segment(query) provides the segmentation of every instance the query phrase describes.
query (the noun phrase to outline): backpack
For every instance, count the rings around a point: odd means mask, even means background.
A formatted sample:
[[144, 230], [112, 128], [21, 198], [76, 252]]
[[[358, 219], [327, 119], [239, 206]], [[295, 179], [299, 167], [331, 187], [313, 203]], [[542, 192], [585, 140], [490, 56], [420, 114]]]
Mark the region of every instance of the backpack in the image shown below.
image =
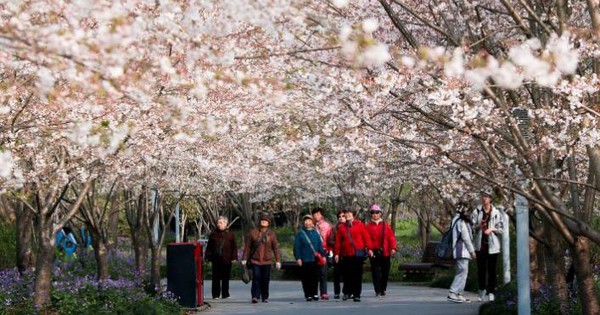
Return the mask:
[[446, 260], [453, 259], [452, 248], [453, 250], [453, 234], [452, 232], [456, 224], [460, 219], [457, 219], [446, 232], [443, 233], [442, 238], [440, 242], [436, 247], [435, 251], [437, 258]]

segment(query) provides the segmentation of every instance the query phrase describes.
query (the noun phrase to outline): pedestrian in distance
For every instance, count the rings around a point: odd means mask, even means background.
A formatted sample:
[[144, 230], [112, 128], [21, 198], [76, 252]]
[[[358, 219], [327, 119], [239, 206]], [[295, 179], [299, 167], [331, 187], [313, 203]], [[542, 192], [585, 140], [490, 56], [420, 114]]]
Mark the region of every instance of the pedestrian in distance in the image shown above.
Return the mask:
[[252, 303], [258, 303], [259, 299], [264, 303], [268, 303], [269, 295], [269, 288], [271, 268], [274, 262], [277, 270], [281, 269], [281, 261], [276, 234], [269, 227], [271, 221], [270, 217], [265, 215], [260, 218], [258, 227], [250, 231], [243, 252], [242, 265], [249, 265], [253, 273], [252, 283], [251, 287]]
[[[324, 210], [318, 207], [311, 210], [311, 214], [314, 219], [316, 232], [319, 234], [322, 244], [323, 249], [324, 248], [326, 252], [328, 257], [333, 256], [333, 248], [335, 244], [335, 237], [333, 234], [332, 224], [325, 219], [324, 214]], [[329, 300], [327, 285], [328, 264], [326, 264], [319, 268], [319, 276], [318, 278], [320, 294], [321, 299], [325, 300]]]
[[[341, 283], [343, 279], [342, 276], [342, 261], [337, 261], [336, 262], [334, 258], [333, 265], [333, 273], [334, 295], [334, 299], [340, 299], [340, 292], [347, 296], [347, 292], [341, 290]], [[346, 209], [342, 209], [337, 211], [337, 218], [338, 222], [334, 233], [331, 233], [335, 236], [336, 233], [340, 228], [340, 226], [345, 224], [345, 215], [347, 211]], [[335, 245], [335, 238], [334, 236], [334, 247]]]
[[226, 299], [230, 297], [229, 284], [232, 266], [237, 260], [237, 245], [234, 233], [227, 229], [228, 221], [227, 217], [219, 216], [216, 223], [216, 228], [209, 236], [206, 252], [206, 260], [211, 262], [212, 266], [212, 298], [217, 299], [221, 298]]
[[383, 220], [383, 212], [381, 208], [378, 204], [374, 204], [369, 207], [371, 217], [371, 221], [366, 224], [366, 228], [370, 237], [373, 248], [373, 255], [369, 258], [371, 266], [371, 271], [373, 284], [376, 297], [385, 296], [388, 282], [391, 263], [391, 257], [397, 252], [397, 243], [395, 235], [390, 225]]
[[461, 201], [456, 207], [456, 213], [451, 222], [452, 230], [452, 252], [455, 263], [456, 272], [452, 283], [449, 289], [448, 301], [458, 303], [471, 302], [463, 295], [468, 275], [469, 263], [470, 259], [476, 259], [476, 255], [472, 235], [472, 224], [471, 219], [468, 214], [468, 205]]
[[478, 301], [484, 301], [487, 292], [488, 301], [494, 301], [497, 278], [496, 270], [498, 257], [501, 250], [501, 244], [498, 235], [502, 234], [504, 225], [504, 218], [502, 214], [492, 203], [492, 196], [493, 192], [491, 187], [485, 187], [480, 191], [481, 201], [481, 205], [476, 208], [471, 215], [471, 221], [473, 222], [474, 240], [475, 251], [476, 251], [478, 283], [479, 288]]
[[336, 233], [336, 238], [334, 250], [334, 258], [336, 262], [342, 260], [344, 287], [343, 291], [347, 293], [341, 298], [345, 301], [351, 298], [356, 302], [361, 302], [363, 266], [366, 257], [373, 256], [371, 241], [364, 224], [359, 220], [355, 218], [355, 210], [347, 212], [345, 216], [346, 220], [345, 224], [340, 227]]
[[315, 223], [312, 215], [307, 214], [303, 218], [303, 228], [295, 235], [293, 250], [297, 265], [301, 267], [301, 279], [302, 287], [306, 301], [319, 301], [318, 289], [319, 272], [321, 268], [317, 263], [316, 256], [315, 258], [316, 253], [324, 257], [326, 253], [322, 245], [321, 237], [317, 232], [315, 228]]

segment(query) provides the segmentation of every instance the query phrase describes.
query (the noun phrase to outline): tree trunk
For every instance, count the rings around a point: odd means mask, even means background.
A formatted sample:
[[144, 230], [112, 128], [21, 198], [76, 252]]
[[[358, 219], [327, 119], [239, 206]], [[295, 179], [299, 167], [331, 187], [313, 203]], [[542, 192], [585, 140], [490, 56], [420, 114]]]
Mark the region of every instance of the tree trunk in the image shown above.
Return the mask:
[[400, 204], [400, 201], [396, 198], [392, 198], [391, 201], [391, 208], [390, 206], [391, 217], [390, 222], [389, 222], [392, 229], [392, 231], [396, 232], [396, 224], [397, 220], [398, 208]]
[[92, 234], [92, 245], [94, 249], [94, 254], [97, 265], [97, 280], [105, 280], [109, 279], [109, 274], [108, 269], [109, 271], [108, 258], [108, 247], [102, 236], [94, 229], [90, 229]]
[[153, 284], [153, 288], [158, 292], [160, 291], [160, 252], [162, 246], [158, 246], [160, 247], [153, 247], [151, 250], [152, 255], [151, 260], [151, 283]]
[[136, 271], [140, 274], [144, 274], [146, 271], [146, 263], [148, 259], [148, 242], [146, 238], [144, 233], [140, 230], [141, 231], [132, 231], [131, 237], [132, 241], [132, 246], [134, 251], [135, 261], [135, 265]]
[[530, 279], [531, 292], [539, 292], [541, 287], [545, 280], [545, 272], [543, 266], [543, 250], [538, 250], [544, 247], [539, 242], [532, 238], [530, 238], [530, 272], [531, 270]]
[[573, 262], [575, 266], [575, 271], [577, 276], [578, 292], [582, 307], [582, 314], [589, 315], [600, 314], [600, 307], [594, 290], [595, 283], [590, 262], [590, 252], [588, 239], [584, 237], [580, 236], [577, 240], [573, 247]]
[[21, 275], [30, 271], [34, 265], [34, 253], [32, 248], [33, 240], [32, 242], [33, 232], [33, 212], [28, 209], [25, 209], [22, 202], [19, 202], [16, 211], [16, 228], [17, 238], [16, 243], [17, 253], [17, 257], [16, 261], [18, 270]]
[[108, 242], [107, 244], [109, 253], [116, 254], [116, 246], [118, 242], [118, 238], [119, 232], [118, 234], [119, 212], [119, 205], [118, 194], [114, 193], [112, 197], [111, 204], [111, 209], [109, 214], [108, 223]]
[[127, 221], [130, 229], [131, 245], [134, 251], [136, 272], [141, 275], [146, 273], [146, 264], [148, 257], [149, 240], [147, 238], [144, 224], [147, 204], [146, 199], [146, 191], [144, 188], [144, 192], [139, 195], [137, 199], [137, 202], [133, 200], [133, 193], [130, 191], [124, 191], [125, 210]]
[[37, 307], [43, 307], [49, 304], [50, 300], [52, 269], [54, 258], [54, 244], [52, 223], [41, 216], [39, 219], [38, 229], [39, 243], [38, 256], [37, 258], [34, 287], [34, 305]]
[[547, 276], [551, 287], [550, 289], [554, 298], [559, 301], [559, 307], [558, 314], [566, 315], [570, 313], [568, 284], [566, 280], [564, 251], [556, 232], [550, 228], [546, 228], [546, 239], [549, 241], [549, 245], [546, 249], [548, 253], [548, 259], [546, 260], [547, 272]]

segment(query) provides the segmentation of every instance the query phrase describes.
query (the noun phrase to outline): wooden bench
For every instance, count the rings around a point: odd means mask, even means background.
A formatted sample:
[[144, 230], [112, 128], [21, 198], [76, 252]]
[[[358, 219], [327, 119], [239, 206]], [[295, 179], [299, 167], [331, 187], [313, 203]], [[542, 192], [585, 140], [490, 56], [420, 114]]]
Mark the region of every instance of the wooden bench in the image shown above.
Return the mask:
[[429, 242], [426, 246], [422, 257], [421, 262], [415, 262], [401, 263], [398, 268], [400, 272], [402, 271], [406, 274], [416, 273], [415, 274], [421, 273], [426, 274], [435, 273], [435, 269], [450, 269], [453, 265], [453, 259], [439, 259], [435, 252], [436, 247], [440, 242]]

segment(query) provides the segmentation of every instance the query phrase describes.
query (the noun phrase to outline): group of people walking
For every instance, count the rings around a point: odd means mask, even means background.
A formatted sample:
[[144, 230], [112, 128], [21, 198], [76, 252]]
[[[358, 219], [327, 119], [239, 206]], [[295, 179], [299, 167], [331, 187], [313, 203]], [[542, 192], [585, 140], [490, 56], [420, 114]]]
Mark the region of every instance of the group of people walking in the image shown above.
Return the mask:
[[469, 216], [467, 203], [459, 202], [456, 208], [456, 214], [453, 218], [451, 225], [452, 229], [452, 241], [453, 257], [456, 263], [456, 273], [449, 290], [448, 301], [459, 303], [470, 302], [463, 294], [466, 284], [470, 259], [476, 259], [479, 292], [477, 300], [482, 301], [487, 298], [488, 301], [495, 301], [495, 290], [497, 282], [496, 269], [498, 257], [501, 250], [501, 245], [499, 237], [504, 231], [504, 216], [492, 203], [492, 188], [486, 187], [480, 191], [481, 203]]
[[[374, 203], [369, 208], [370, 219], [366, 224], [356, 218], [356, 209], [348, 207], [337, 211], [337, 221], [335, 225], [327, 221], [323, 208], [313, 208], [310, 214], [302, 216], [302, 229], [295, 235], [293, 251], [295, 262], [300, 269], [302, 290], [306, 301], [329, 300], [327, 277], [328, 268], [333, 266], [333, 298], [361, 302], [363, 267], [366, 260], [370, 261], [373, 290], [376, 297], [384, 297], [386, 293], [392, 256], [398, 251], [396, 237], [390, 225], [384, 221], [382, 208]], [[496, 284], [496, 267], [500, 246], [499, 234], [503, 232], [503, 216], [491, 203], [491, 190], [482, 190], [482, 204], [468, 216], [468, 205], [462, 202], [458, 205], [457, 212], [452, 221], [453, 256], [456, 262], [456, 274], [449, 290], [448, 300], [457, 303], [470, 302], [463, 294], [468, 274], [469, 260], [477, 259], [479, 294], [479, 300], [487, 299], [493, 302]], [[269, 284], [272, 265], [281, 270], [281, 260], [278, 241], [275, 232], [269, 228], [271, 221], [270, 216], [261, 216], [257, 227], [251, 230], [246, 239], [241, 260], [242, 266], [252, 271], [251, 298], [252, 303], [269, 303]], [[216, 230], [209, 236], [206, 252], [206, 259], [212, 262], [213, 281], [211, 291], [213, 299], [229, 298], [229, 280], [232, 264], [237, 262], [237, 248], [234, 234], [227, 229], [228, 218], [218, 217]]]
[[[366, 259], [370, 260], [375, 296], [385, 296], [390, 267], [390, 257], [396, 252], [397, 244], [395, 235], [390, 225], [382, 220], [382, 210], [376, 203], [370, 207], [371, 220], [366, 224], [355, 218], [356, 212], [351, 208], [346, 208], [337, 212], [338, 221], [335, 228], [323, 218], [323, 209], [319, 208], [312, 209], [311, 214], [303, 216], [303, 229], [296, 234], [294, 246], [294, 255], [297, 263], [301, 268], [303, 293], [307, 301], [321, 300], [328, 300], [327, 281], [327, 272], [328, 264], [333, 265], [334, 283], [334, 298], [345, 300], [352, 299], [356, 302], [360, 302], [362, 290], [363, 265]], [[318, 255], [325, 255], [331, 259], [320, 264]]]

